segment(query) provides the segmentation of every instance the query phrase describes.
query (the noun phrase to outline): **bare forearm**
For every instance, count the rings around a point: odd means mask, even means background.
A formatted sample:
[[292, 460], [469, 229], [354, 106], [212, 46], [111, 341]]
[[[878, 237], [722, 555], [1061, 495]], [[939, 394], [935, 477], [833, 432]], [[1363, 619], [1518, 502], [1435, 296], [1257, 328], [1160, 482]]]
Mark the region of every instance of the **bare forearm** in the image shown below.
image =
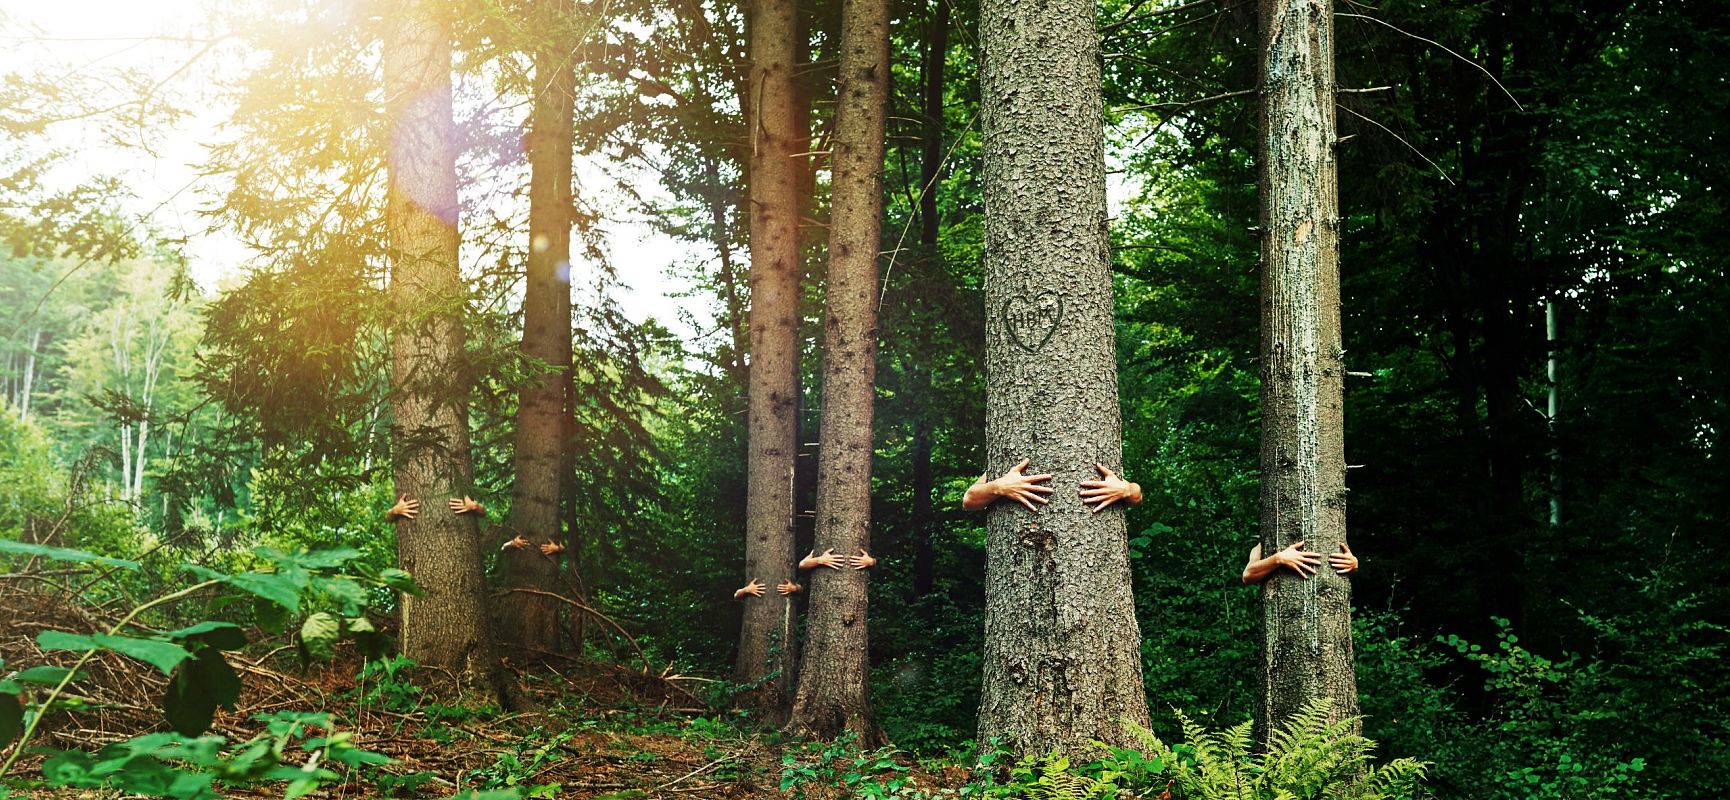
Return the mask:
[[963, 499], [962, 505], [965, 510], [973, 511], [982, 510], [990, 506], [999, 496], [993, 482], [976, 482], [967, 489]]
[[1254, 560], [1247, 564], [1242, 575], [1242, 583], [1247, 584], [1255, 584], [1263, 581], [1280, 567], [1277, 557], [1268, 557]]

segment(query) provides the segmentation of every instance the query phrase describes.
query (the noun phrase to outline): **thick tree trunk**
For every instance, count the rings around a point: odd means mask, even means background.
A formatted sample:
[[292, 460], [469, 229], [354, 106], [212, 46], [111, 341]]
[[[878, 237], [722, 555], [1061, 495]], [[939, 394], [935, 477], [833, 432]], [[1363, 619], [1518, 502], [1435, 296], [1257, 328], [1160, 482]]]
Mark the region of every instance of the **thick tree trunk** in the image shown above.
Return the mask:
[[471, 688], [503, 698], [489, 623], [476, 519], [446, 510], [445, 500], [473, 492], [467, 409], [469, 380], [463, 361], [463, 287], [458, 268], [458, 210], [450, 74], [450, 23], [445, 5], [431, 0], [409, 0], [396, 12], [384, 45], [384, 75], [390, 125], [390, 187], [386, 213], [392, 260], [391, 295], [399, 323], [393, 337], [393, 455], [397, 493], [422, 500], [418, 518], [397, 523], [398, 562], [414, 576], [425, 596], [403, 596], [401, 638], [402, 653], [423, 665], [449, 671], [460, 688]]
[[800, 266], [799, 193], [801, 163], [794, 155], [810, 135], [798, 128], [796, 64], [799, 49], [796, 0], [752, 0], [748, 19], [752, 96], [745, 98], [751, 143], [749, 174], [751, 205], [748, 424], [749, 438], [745, 570], [741, 581], [758, 580], [771, 588], [763, 597], [745, 599], [735, 681], [755, 688], [739, 699], [770, 723], [784, 721], [794, 668], [793, 603], [774, 593], [773, 586], [794, 577], [793, 506], [797, 428], [798, 307]]
[[1080, 502], [1078, 482], [1094, 477], [1094, 463], [1120, 468], [1122, 446], [1107, 235], [1100, 62], [1094, 3], [1081, 0], [987, 0], [981, 9], [984, 194], [986, 210], [987, 452], [992, 475], [1030, 457], [1032, 472], [1054, 473], [1052, 502], [1035, 513], [1009, 501], [994, 505], [989, 517], [984, 679], [977, 741], [998, 737], [1011, 751], [1087, 753], [1095, 740], [1128, 744], [1122, 722], [1148, 723], [1123, 515], [1116, 508], [1096, 515]]
[[[514, 481], [509, 532], [529, 539], [536, 548], [507, 551], [504, 557], [505, 588], [559, 593], [559, 558], [543, 555], [538, 548], [542, 543], [566, 543], [560, 531], [560, 494], [565, 446], [566, 375], [570, 372], [571, 309], [570, 256], [575, 72], [569, 43], [550, 37], [535, 54], [535, 96], [527, 145], [530, 173], [529, 249], [523, 309], [524, 327], [521, 345], [524, 356], [550, 364], [558, 372], [543, 375], [520, 390], [514, 458]], [[505, 593], [496, 608], [497, 633], [500, 643], [547, 652], [560, 651], [559, 614], [561, 604], [547, 597], [522, 593]], [[566, 17], [568, 0], [544, 0], [537, 15], [544, 31], [554, 30]]]
[[[1300, 540], [1311, 551], [1333, 553], [1346, 541], [1343, 436], [1343, 350], [1340, 328], [1332, 4], [1327, 0], [1261, 0], [1263, 113], [1261, 130], [1262, 330], [1261, 548], [1270, 554]], [[1357, 715], [1348, 581], [1325, 566], [1307, 580], [1282, 570], [1263, 583], [1261, 703], [1257, 717], [1260, 740], [1315, 697], [1330, 698], [1333, 718]]]
[[[832, 203], [826, 295], [824, 375], [817, 493], [815, 550], [851, 554], [870, 548], [872, 429], [877, 335], [876, 295], [882, 207], [882, 173], [889, 66], [888, 42], [889, 0], [847, 0], [843, 7], [837, 117], [832, 160]], [[860, 747], [877, 747], [885, 741], [871, 714], [868, 691], [868, 570], [818, 570], [810, 577], [807, 637], [790, 727], [796, 734], [831, 739], [845, 730], [855, 732]]]

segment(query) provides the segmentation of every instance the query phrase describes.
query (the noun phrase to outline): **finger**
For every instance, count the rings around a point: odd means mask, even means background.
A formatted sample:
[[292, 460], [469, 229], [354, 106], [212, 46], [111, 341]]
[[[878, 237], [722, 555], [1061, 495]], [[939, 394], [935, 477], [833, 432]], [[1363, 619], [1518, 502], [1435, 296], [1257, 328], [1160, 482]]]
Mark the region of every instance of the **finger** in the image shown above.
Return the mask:
[[1080, 496], [1085, 497], [1095, 497], [1109, 494], [1110, 489], [1100, 488], [1094, 488], [1092, 489], [1084, 489], [1079, 492]]
[[1119, 499], [1121, 499], [1117, 496], [1113, 495], [1114, 496], [1108, 496], [1103, 499], [1095, 509], [1097, 511], [1105, 508], [1111, 505]]
[[1114, 476], [1113, 471], [1098, 462], [1094, 464], [1096, 470], [1100, 472], [1102, 476], [1108, 479]]
[[1350, 554], [1351, 552], [1347, 544], [1343, 542], [1339, 544], [1340, 551], [1345, 554]]
[[1046, 494], [1050, 494], [1056, 492], [1055, 488], [1041, 485], [1029, 485], [1022, 488], [1029, 491]]
[[1054, 477], [1053, 474], [1043, 473], [1044, 474], [1039, 474], [1024, 476], [1024, 480], [1031, 482], [1038, 482], [1050, 480]]
[[1009, 471], [1014, 472], [1020, 472], [1029, 466], [1030, 462], [1030, 458], [1024, 458], [1015, 466]]
[[1304, 540], [1299, 540], [1288, 546], [1292, 549], [1301, 549], [1304, 545]]
[[1098, 481], [1083, 481], [1078, 484], [1081, 488], [1101, 488], [1106, 486], [1105, 483]]
[[1018, 494], [1013, 497], [1030, 510], [1037, 511], [1037, 507], [1027, 495]]

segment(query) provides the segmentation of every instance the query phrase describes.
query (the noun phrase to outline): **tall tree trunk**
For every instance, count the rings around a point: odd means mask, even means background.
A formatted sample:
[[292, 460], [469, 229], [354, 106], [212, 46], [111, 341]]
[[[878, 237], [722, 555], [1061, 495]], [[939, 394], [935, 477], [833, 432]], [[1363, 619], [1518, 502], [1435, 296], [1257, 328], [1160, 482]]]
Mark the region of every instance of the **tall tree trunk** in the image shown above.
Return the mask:
[[1122, 445], [1107, 229], [1100, 62], [1094, 3], [1088, 0], [986, 0], [981, 9], [984, 160], [987, 419], [988, 466], [994, 476], [1028, 457], [1033, 471], [1054, 473], [1052, 501], [1035, 513], [1008, 501], [992, 507], [988, 523], [984, 673], [978, 742], [996, 737], [1013, 752], [1090, 752], [1093, 740], [1128, 744], [1122, 721], [1148, 722], [1123, 514], [1116, 509], [1094, 514], [1080, 500], [1078, 483], [1096, 476], [1094, 463], [1120, 468]]
[[[929, 420], [922, 416], [916, 421], [912, 444], [912, 508], [910, 517], [913, 536], [914, 563], [913, 568], [914, 578], [913, 587], [915, 599], [931, 594], [934, 584], [934, 558], [933, 539], [935, 520], [933, 505], [932, 426]], [[930, 386], [928, 380], [924, 385], [928, 395]]]
[[407, 0], [394, 13], [383, 49], [389, 139], [389, 190], [386, 212], [392, 267], [390, 294], [399, 322], [393, 336], [392, 434], [396, 492], [422, 501], [419, 517], [397, 523], [398, 563], [412, 574], [425, 594], [402, 597], [402, 653], [420, 664], [449, 672], [460, 688], [474, 688], [503, 700], [487, 607], [476, 518], [447, 511], [444, 500], [473, 492], [467, 402], [470, 380], [463, 359], [463, 286], [458, 267], [458, 206], [450, 76], [451, 64], [449, 8], [433, 0]]
[[746, 598], [734, 680], [756, 688], [740, 697], [740, 704], [755, 710], [762, 719], [779, 724], [786, 717], [788, 691], [795, 669], [792, 602], [772, 592], [775, 585], [794, 576], [793, 497], [797, 443], [797, 392], [800, 248], [800, 148], [810, 134], [798, 128], [796, 61], [800, 52], [796, 0], [752, 0], [748, 20], [751, 97], [745, 98], [750, 137], [749, 189], [751, 193], [748, 430], [745, 580], [758, 580], [772, 588], [761, 598]]
[[40, 346], [42, 329], [38, 328], [33, 331], [29, 350], [26, 355], [19, 405], [21, 419], [27, 423], [29, 418], [33, 386], [33, 378], [35, 370], [36, 356]]
[[[1332, 0], [1261, 0], [1263, 108], [1260, 171], [1262, 247], [1261, 394], [1261, 549], [1271, 554], [1299, 540], [1316, 553], [1333, 553], [1346, 541], [1343, 435], [1343, 351], [1340, 326]], [[1315, 697], [1330, 698], [1332, 718], [1355, 716], [1358, 711], [1351, 634], [1349, 581], [1325, 566], [1308, 580], [1282, 570], [1263, 583], [1261, 703], [1257, 717], [1260, 740]]]
[[559, 527], [563, 455], [565, 447], [566, 376], [572, 368], [569, 351], [572, 334], [570, 264], [575, 70], [569, 42], [553, 34], [568, 17], [568, 0], [542, 0], [535, 12], [542, 38], [534, 56], [534, 102], [526, 147], [531, 169], [528, 260], [523, 307], [524, 326], [521, 345], [524, 356], [550, 364], [556, 372], [543, 375], [520, 390], [513, 469], [515, 473], [509, 532], [527, 538], [536, 547], [506, 551], [504, 558], [505, 590], [496, 608], [496, 632], [500, 643], [533, 651], [558, 652], [560, 603], [544, 596], [509, 592], [517, 588], [559, 594], [559, 559], [541, 554], [539, 544], [565, 542]]
[[[871, 524], [872, 425], [878, 329], [876, 299], [882, 206], [882, 177], [889, 68], [889, 0], [847, 0], [843, 7], [837, 117], [832, 160], [832, 202], [826, 294], [824, 375], [817, 491], [815, 550], [854, 554], [869, 548]], [[876, 747], [885, 741], [872, 716], [868, 693], [868, 569], [819, 570], [809, 579], [809, 607], [804, 659], [789, 727], [798, 734], [828, 739], [852, 730], [863, 747]]]
[[950, 18], [949, 0], [933, 0], [933, 14], [927, 38], [924, 71], [925, 85], [923, 111], [925, 127], [922, 141], [920, 215], [922, 252], [929, 258], [935, 259], [940, 221], [937, 200], [938, 193], [936, 185], [942, 174], [943, 136], [945, 127], [944, 82]]

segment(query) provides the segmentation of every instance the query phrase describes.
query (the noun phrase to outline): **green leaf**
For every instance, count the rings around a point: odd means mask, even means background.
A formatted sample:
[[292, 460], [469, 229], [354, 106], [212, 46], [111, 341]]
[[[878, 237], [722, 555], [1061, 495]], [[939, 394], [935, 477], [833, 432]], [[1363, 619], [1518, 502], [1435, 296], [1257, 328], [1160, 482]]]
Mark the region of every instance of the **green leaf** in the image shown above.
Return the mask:
[[135, 571], [139, 569], [139, 562], [106, 557], [84, 551], [9, 540], [0, 540], [0, 554], [9, 554], [48, 558], [52, 560], [80, 563], [93, 563]]
[[424, 594], [410, 573], [397, 568], [386, 568], [380, 572], [379, 579], [386, 587], [415, 596], [423, 596]]
[[279, 564], [286, 566], [293, 565], [308, 569], [335, 569], [362, 556], [358, 550], [350, 548], [336, 548], [322, 549], [300, 554], [287, 554], [261, 547], [260, 554]]
[[243, 629], [232, 623], [216, 621], [208, 621], [164, 634], [169, 639], [193, 641], [218, 650], [237, 650], [242, 648], [248, 643]]
[[166, 719], [176, 732], [189, 737], [199, 736], [209, 729], [217, 707], [226, 707], [232, 710], [241, 690], [241, 682], [217, 648], [206, 648], [196, 658], [181, 665], [172, 678], [165, 692], [163, 706]]
[[0, 752], [4, 750], [21, 731], [23, 709], [18, 699], [15, 695], [9, 693], [0, 696]]
[[[68, 668], [51, 666], [39, 666], [24, 670], [13, 676], [13, 680], [28, 683], [50, 686], [57, 686], [72, 671]], [[81, 674], [74, 679], [81, 679], [85, 676]]]
[[280, 574], [255, 572], [232, 574], [223, 573], [196, 565], [183, 564], [182, 568], [208, 580], [218, 580], [234, 588], [273, 603], [292, 613], [299, 611], [299, 587], [293, 580]]
[[102, 634], [87, 636], [55, 631], [43, 631], [37, 637], [38, 646], [45, 651], [107, 649], [149, 663], [169, 675], [179, 663], [191, 657], [190, 652], [178, 645], [166, 641]]
[[312, 583], [316, 588], [336, 601], [342, 613], [349, 616], [358, 615], [368, 602], [367, 591], [361, 584], [347, 577], [335, 577], [331, 578], [315, 578]]
[[302, 642], [314, 657], [324, 659], [330, 656], [334, 645], [341, 633], [341, 624], [336, 617], [326, 612], [319, 612], [309, 616], [303, 623], [300, 630], [300, 637]]

